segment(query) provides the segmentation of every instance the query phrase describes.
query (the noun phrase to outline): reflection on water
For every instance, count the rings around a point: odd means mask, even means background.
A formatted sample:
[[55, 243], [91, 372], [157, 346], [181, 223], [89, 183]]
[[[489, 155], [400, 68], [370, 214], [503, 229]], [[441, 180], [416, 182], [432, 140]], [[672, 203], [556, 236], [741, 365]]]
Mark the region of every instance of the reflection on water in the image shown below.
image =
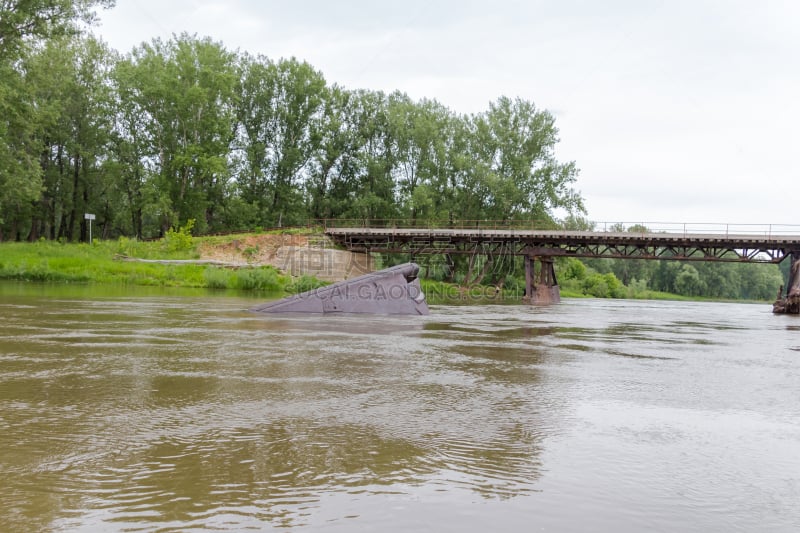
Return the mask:
[[430, 317], [299, 316], [275, 317], [246, 313], [252, 300], [201, 293], [98, 293], [96, 289], [66, 289], [0, 285], [0, 507], [0, 530], [263, 530], [277, 527], [378, 530], [452, 530], [528, 529], [534, 522], [543, 528], [576, 529], [587, 519], [601, 529], [722, 529], [727, 525], [788, 529], [800, 523], [800, 462], [795, 451], [800, 443], [798, 356], [792, 317], [774, 317], [759, 306], [630, 302], [573, 301], [548, 309], [517, 306], [435, 307]]

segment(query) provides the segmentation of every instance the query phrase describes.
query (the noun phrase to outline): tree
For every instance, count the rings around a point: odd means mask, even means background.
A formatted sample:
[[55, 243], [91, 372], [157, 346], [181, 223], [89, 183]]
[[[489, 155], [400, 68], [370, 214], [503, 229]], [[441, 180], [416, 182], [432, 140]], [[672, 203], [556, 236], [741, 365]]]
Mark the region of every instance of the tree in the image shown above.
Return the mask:
[[[37, 111], [37, 137], [40, 148], [39, 159], [45, 186], [34, 210], [30, 238], [34, 239], [41, 235], [54, 239], [85, 239], [87, 231], [83, 213], [87, 211], [95, 212], [105, 207], [107, 211], [111, 211], [107, 197], [108, 185], [101, 175], [100, 166], [107, 153], [107, 141], [111, 126], [111, 92], [109, 77], [115, 57], [104, 44], [93, 38], [64, 38], [52, 40], [25, 60], [24, 67], [26, 80]], [[108, 222], [108, 216], [101, 216], [98, 221], [104, 228]]]
[[22, 8], [42, 7], [42, 20], [34, 14], [31, 27], [20, 26], [14, 46], [8, 33], [3, 35], [5, 53], [18, 47], [19, 55], [0, 63], [0, 227], [4, 235], [73, 239], [84, 238], [83, 210], [97, 213], [105, 235], [154, 236], [194, 219], [196, 232], [299, 223], [313, 217], [352, 217], [367, 222], [404, 216], [414, 221], [455, 223], [488, 218], [525, 219], [550, 215], [554, 208], [582, 211], [581, 198], [570, 188], [576, 174], [574, 164], [557, 162], [552, 152], [557, 139], [553, 117], [522, 100], [499, 99], [486, 113], [461, 117], [433, 100], [414, 101], [405, 94], [328, 87], [321, 73], [297, 59], [279, 60], [229, 53], [221, 44], [185, 34], [140, 45], [121, 58], [93, 39], [55, 38], [77, 29], [79, 21], [91, 19], [91, 7], [112, 5], [112, 1], [55, 2], [31, 1]]
[[244, 155], [245, 167], [239, 185], [246, 202], [254, 204], [258, 209], [260, 222], [273, 225], [283, 221], [300, 222], [304, 217], [301, 191], [306, 172], [319, 143], [320, 118], [325, 96], [325, 81], [322, 75], [308, 64], [292, 58], [274, 63], [263, 57], [253, 58], [247, 55], [242, 58], [237, 115], [240, 128], [239, 144]]
[[577, 169], [574, 162], [560, 163], [555, 159], [554, 148], [559, 139], [554, 119], [549, 112], [539, 110], [531, 103], [520, 99], [512, 100], [506, 97], [502, 97], [490, 105], [489, 111], [473, 117], [474, 129], [474, 154], [481, 172], [479, 178], [486, 190], [486, 214], [493, 218], [506, 220], [521, 217], [550, 218], [552, 209], [563, 208], [569, 211], [584, 212], [582, 200], [578, 193], [570, 187], [577, 177]]
[[106, 167], [110, 179], [114, 185], [116, 212], [114, 224], [125, 234], [141, 238], [145, 236], [144, 227], [145, 195], [146, 187], [149, 177], [147, 156], [150, 152], [150, 139], [147, 132], [148, 118], [142, 111], [138, 102], [138, 87], [140, 82], [137, 78], [137, 67], [130, 58], [117, 61], [112, 76], [114, 104], [113, 127], [110, 136], [109, 148], [111, 155]]
[[435, 101], [427, 100], [415, 103], [405, 94], [395, 93], [389, 97], [387, 112], [389, 132], [393, 145], [393, 151], [396, 161], [394, 172], [401, 206], [415, 225], [418, 216], [433, 218], [437, 215], [437, 189], [441, 188], [446, 162], [446, 145], [450, 115], [449, 111]]
[[19, 238], [27, 226], [26, 222], [30, 215], [31, 203], [38, 198], [42, 185], [41, 170], [37, 162], [39, 151], [36, 146], [35, 127], [35, 108], [31, 100], [22, 74], [16, 69], [0, 63], [0, 240], [4, 238]]
[[157, 39], [134, 50], [118, 69], [116, 79], [123, 89], [120, 94], [131, 100], [122, 103], [123, 112], [139, 114], [139, 119], [123, 118], [124, 128], [118, 128], [116, 134], [127, 136], [127, 143], [119, 147], [138, 150], [144, 147], [141, 156], [149, 179], [140, 189], [145, 201], [142, 217], [155, 222], [163, 234], [169, 228], [183, 225], [189, 220], [196, 219], [196, 227], [201, 233], [216, 226], [215, 213], [223, 204], [230, 174], [229, 155], [234, 133], [236, 72], [234, 55], [218, 43], [184, 34], [166, 42]]
[[687, 264], [683, 264], [675, 279], [674, 285], [677, 293], [682, 295], [691, 296], [701, 296], [706, 290], [706, 284], [700, 278], [698, 271], [694, 266]]
[[355, 166], [352, 182], [348, 184], [347, 197], [348, 202], [347, 209], [342, 213], [344, 217], [361, 219], [367, 223], [372, 221], [392, 219], [398, 215], [398, 204], [395, 194], [395, 183], [393, 177], [396, 160], [394, 144], [390, 135], [388, 115], [388, 100], [384, 92], [359, 90], [354, 93], [353, 109], [359, 142], [359, 148], [353, 162]]
[[38, 198], [42, 185], [42, 174], [39, 162], [41, 153], [36, 132], [39, 110], [31, 97], [20, 62], [31, 44], [69, 34], [79, 34], [79, 23], [93, 23], [95, 7], [112, 7], [115, 0], [0, 0], [0, 214], [0, 238], [4, 237], [2, 228], [4, 223], [14, 238], [19, 238], [28, 225], [32, 209], [31, 202]]
[[318, 219], [339, 217], [347, 211], [352, 200], [351, 196], [357, 183], [358, 163], [358, 155], [365, 142], [359, 130], [358, 95], [335, 85], [326, 89], [319, 124], [317, 145], [310, 162], [306, 182], [307, 211], [311, 217]]
[[0, 0], [0, 63], [20, 56], [27, 41], [49, 39], [78, 32], [78, 22], [89, 24], [95, 21], [94, 7], [109, 8], [115, 6], [115, 0]]

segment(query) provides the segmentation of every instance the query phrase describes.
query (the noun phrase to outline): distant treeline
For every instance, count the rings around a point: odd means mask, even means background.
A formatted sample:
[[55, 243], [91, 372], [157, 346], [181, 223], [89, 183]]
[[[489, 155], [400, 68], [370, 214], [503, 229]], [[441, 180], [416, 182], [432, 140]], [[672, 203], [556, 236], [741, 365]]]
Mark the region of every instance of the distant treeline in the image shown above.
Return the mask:
[[85, 213], [95, 213], [95, 236], [151, 238], [193, 220], [196, 234], [298, 224], [317, 218], [404, 219], [410, 220], [549, 219], [554, 207], [581, 213], [582, 200], [572, 187], [578, 172], [573, 162], [559, 163], [553, 152], [558, 139], [553, 115], [525, 100], [500, 97], [485, 112], [463, 116], [432, 100], [415, 101], [404, 94], [365, 90], [349, 90], [330, 83], [310, 65], [292, 58], [277, 60], [230, 51], [215, 41], [185, 35], [146, 43], [123, 55], [88, 36], [67, 36], [40, 40], [0, 66], [0, 237], [6, 240], [87, 240]]

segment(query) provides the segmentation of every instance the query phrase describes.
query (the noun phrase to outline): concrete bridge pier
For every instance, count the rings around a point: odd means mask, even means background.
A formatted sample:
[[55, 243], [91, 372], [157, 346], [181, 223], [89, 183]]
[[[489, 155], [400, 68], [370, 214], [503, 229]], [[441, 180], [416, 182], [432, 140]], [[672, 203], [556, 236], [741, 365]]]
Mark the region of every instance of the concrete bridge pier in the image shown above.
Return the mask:
[[[523, 298], [523, 302], [533, 305], [550, 305], [560, 302], [560, 292], [554, 268], [554, 260], [552, 256], [537, 257], [530, 254], [524, 255], [525, 275], [525, 294]], [[535, 268], [537, 260], [540, 265], [538, 270]]]

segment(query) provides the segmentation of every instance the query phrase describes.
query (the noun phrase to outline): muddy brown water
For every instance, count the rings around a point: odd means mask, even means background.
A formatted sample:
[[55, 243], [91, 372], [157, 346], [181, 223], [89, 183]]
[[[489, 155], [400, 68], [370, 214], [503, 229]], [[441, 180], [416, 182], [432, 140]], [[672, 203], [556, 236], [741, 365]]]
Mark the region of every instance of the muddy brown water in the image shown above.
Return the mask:
[[339, 531], [800, 531], [800, 318], [771, 315], [769, 305], [588, 300], [570, 300], [546, 310], [518, 305], [433, 306], [429, 317], [325, 316], [264, 317], [245, 310], [261, 300], [201, 292], [0, 284], [0, 531], [267, 531], [277, 529]]

